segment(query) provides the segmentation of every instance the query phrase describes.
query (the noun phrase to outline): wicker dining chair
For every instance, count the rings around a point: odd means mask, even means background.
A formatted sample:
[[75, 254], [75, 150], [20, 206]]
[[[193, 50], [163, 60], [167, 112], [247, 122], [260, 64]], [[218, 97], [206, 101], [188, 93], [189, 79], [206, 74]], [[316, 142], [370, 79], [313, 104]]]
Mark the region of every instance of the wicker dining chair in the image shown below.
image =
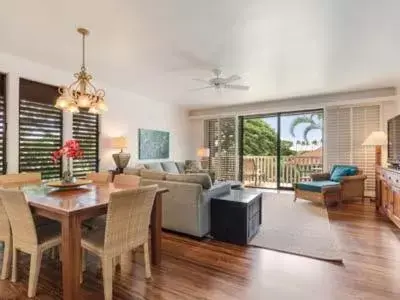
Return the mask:
[[17, 267], [18, 251], [22, 251], [31, 255], [28, 288], [28, 297], [34, 297], [36, 294], [36, 290], [43, 252], [49, 249], [59, 246], [61, 243], [61, 227], [53, 225], [36, 227], [30, 208], [23, 192], [16, 190], [6, 190], [2, 189], [0, 192], [0, 197], [10, 222], [12, 233], [12, 243], [13, 253], [11, 282], [17, 282]]
[[101, 184], [105, 184], [111, 182], [112, 175], [110, 173], [106, 172], [91, 172], [86, 175], [86, 178], [93, 181], [93, 183]]
[[126, 253], [142, 245], [144, 250], [145, 272], [145, 277], [150, 279], [151, 275], [148, 244], [149, 234], [149, 228], [151, 212], [157, 189], [157, 184], [133, 189], [124, 190], [112, 193], [109, 201], [106, 222], [106, 227], [99, 230], [89, 232], [83, 235], [81, 243], [82, 248], [100, 257], [102, 265], [104, 291], [105, 299], [112, 300], [112, 283], [114, 270], [113, 265], [113, 259], [120, 257], [124, 253]]
[[138, 187], [140, 184], [141, 177], [136, 175], [124, 174], [119, 174], [114, 176], [114, 183], [117, 184], [124, 185], [128, 185], [134, 187]]
[[0, 241], [2, 241], [4, 246], [3, 255], [3, 261], [1, 273], [1, 277], [0, 275], [1, 280], [4, 280], [8, 278], [11, 261], [11, 256], [12, 252], [11, 251], [12, 240], [11, 230], [8, 217], [3, 204], [2, 203], [1, 198], [0, 200]]
[[10, 174], [0, 175], [0, 187], [5, 188], [18, 188], [25, 185], [40, 185], [41, 183], [41, 173], [39, 172], [31, 172], [33, 173], [28, 173]]

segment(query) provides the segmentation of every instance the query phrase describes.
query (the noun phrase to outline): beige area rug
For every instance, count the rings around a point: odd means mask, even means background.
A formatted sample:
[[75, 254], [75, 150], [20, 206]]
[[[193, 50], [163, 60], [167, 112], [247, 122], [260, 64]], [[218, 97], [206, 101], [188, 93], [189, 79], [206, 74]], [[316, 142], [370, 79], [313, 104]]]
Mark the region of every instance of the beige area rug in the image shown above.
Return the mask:
[[266, 192], [263, 194], [262, 211], [262, 224], [256, 236], [251, 240], [250, 245], [294, 254], [319, 259], [333, 261], [342, 261], [342, 257], [336, 242], [334, 234], [331, 230], [327, 211], [324, 207], [315, 205], [309, 201], [299, 199], [293, 203], [294, 193], [274, 193]]

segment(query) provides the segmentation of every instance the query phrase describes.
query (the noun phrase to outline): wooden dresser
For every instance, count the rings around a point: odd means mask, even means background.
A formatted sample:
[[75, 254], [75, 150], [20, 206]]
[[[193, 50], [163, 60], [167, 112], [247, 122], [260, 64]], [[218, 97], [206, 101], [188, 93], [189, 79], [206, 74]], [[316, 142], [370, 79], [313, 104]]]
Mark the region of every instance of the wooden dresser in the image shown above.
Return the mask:
[[386, 215], [400, 228], [400, 170], [388, 169], [390, 168], [377, 167], [377, 174], [376, 178], [377, 184], [376, 189], [377, 195], [376, 204], [377, 208], [382, 214]]

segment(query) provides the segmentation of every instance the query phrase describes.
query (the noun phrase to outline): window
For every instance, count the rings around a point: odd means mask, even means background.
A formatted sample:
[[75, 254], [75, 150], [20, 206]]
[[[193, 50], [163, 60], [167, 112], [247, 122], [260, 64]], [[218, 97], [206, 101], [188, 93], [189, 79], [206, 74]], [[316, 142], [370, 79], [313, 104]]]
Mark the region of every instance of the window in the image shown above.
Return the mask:
[[0, 74], [0, 173], [5, 175], [7, 167], [6, 158], [6, 102], [5, 97], [6, 93], [6, 77], [4, 74]]
[[87, 113], [89, 112], [82, 112], [73, 114], [73, 138], [79, 141], [81, 147], [84, 152], [83, 158], [79, 159], [74, 159], [73, 164], [73, 172], [74, 176], [81, 177], [85, 176], [88, 172], [97, 172], [99, 165], [98, 155], [99, 139], [99, 119], [98, 115]]
[[205, 145], [207, 145], [210, 150], [209, 164], [209, 169], [216, 173], [216, 179], [234, 180], [236, 177], [236, 164], [237, 160], [236, 149], [236, 117], [226, 117], [228, 118], [213, 119], [205, 121]]
[[41, 172], [43, 180], [59, 179], [62, 172], [62, 164], [58, 160], [55, 164], [51, 158], [51, 153], [58, 149], [62, 146], [62, 132], [63, 124], [62, 111], [54, 107], [54, 102], [58, 94], [56, 87], [24, 79], [20, 79], [19, 123], [19, 172]]
[[326, 142], [327, 162], [329, 169], [334, 164], [353, 164], [362, 169], [367, 178], [365, 186], [366, 190], [371, 193], [375, 188], [375, 148], [362, 146], [364, 141], [372, 131], [378, 131], [380, 128], [380, 105], [372, 105], [370, 106], [348, 107], [335, 107], [327, 108], [326, 121]]

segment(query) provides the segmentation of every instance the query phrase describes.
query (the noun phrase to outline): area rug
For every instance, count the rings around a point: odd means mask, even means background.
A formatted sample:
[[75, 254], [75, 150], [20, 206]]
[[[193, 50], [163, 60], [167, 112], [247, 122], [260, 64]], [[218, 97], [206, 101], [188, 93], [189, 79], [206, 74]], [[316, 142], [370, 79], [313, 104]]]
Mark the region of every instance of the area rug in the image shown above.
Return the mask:
[[262, 224], [256, 236], [251, 240], [250, 245], [318, 259], [333, 261], [342, 261], [342, 257], [336, 242], [334, 234], [331, 230], [327, 211], [324, 207], [315, 205], [312, 202], [299, 199], [293, 203], [294, 194], [290, 193], [282, 193], [263, 193]]

